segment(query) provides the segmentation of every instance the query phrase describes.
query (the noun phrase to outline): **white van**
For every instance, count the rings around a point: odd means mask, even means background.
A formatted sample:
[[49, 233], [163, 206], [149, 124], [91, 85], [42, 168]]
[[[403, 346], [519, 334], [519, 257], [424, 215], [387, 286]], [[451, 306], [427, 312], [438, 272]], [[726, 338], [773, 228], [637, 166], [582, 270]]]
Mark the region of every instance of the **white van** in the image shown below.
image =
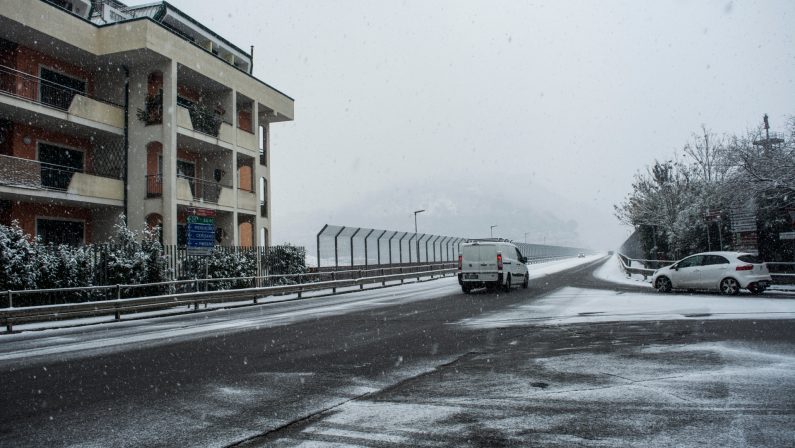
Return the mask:
[[512, 286], [521, 284], [523, 288], [528, 288], [528, 280], [527, 258], [522, 256], [517, 246], [507, 241], [501, 240], [471, 240], [462, 244], [458, 262], [458, 280], [464, 293], [469, 293], [473, 288], [484, 287], [495, 289], [502, 289], [509, 291]]

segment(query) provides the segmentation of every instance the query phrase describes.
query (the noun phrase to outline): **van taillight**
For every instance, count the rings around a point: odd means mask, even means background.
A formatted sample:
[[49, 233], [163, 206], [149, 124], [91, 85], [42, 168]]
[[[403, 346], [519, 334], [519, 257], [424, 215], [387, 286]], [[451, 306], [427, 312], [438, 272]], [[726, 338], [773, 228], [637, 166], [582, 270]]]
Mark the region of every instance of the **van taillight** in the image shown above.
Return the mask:
[[497, 268], [498, 270], [502, 270], [503, 268], [503, 259], [501, 254], [497, 254]]
[[462, 255], [459, 255], [458, 258], [458, 270], [461, 271], [462, 269], [463, 263], [463, 259]]
[[736, 267], [736, 271], [744, 271], [753, 270], [753, 265], [740, 265]]

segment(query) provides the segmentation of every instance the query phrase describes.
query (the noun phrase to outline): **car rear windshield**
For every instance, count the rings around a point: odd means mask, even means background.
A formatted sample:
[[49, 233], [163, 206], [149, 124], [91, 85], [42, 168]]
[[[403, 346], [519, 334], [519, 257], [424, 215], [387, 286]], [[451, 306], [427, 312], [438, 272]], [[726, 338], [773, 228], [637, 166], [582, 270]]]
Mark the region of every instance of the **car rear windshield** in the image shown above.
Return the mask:
[[748, 254], [739, 256], [738, 257], [739, 260], [747, 263], [756, 264], [760, 264], [764, 262], [757, 256]]

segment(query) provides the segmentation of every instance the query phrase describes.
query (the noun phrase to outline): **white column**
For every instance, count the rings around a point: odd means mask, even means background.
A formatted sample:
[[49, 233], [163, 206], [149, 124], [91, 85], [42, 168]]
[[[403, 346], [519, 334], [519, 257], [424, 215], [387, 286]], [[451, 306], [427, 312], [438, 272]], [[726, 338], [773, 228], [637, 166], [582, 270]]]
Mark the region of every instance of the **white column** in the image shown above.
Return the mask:
[[177, 141], [177, 121], [176, 117], [177, 103], [177, 62], [172, 60], [162, 66], [163, 78], [163, 110], [162, 137], [161, 141], [163, 146], [163, 190], [162, 194], [163, 208], [163, 244], [168, 245], [177, 245], [177, 226], [178, 222], [177, 211], [176, 183]]
[[232, 227], [233, 241], [232, 246], [240, 246], [239, 233], [238, 211], [239, 207], [239, 180], [237, 163], [238, 145], [237, 139], [238, 131], [238, 117], [237, 92], [234, 88], [232, 91], [232, 108], [233, 114], [232, 125], [234, 130], [235, 142], [232, 153], [232, 163], [231, 165], [233, 173], [232, 186], [235, 199], [235, 208], [233, 212]]

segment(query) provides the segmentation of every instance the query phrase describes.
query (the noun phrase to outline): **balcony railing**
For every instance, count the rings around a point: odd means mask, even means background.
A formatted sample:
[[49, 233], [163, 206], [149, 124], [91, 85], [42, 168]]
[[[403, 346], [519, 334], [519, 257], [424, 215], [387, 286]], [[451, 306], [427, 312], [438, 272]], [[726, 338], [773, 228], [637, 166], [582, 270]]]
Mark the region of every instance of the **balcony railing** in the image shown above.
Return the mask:
[[122, 107], [112, 102], [90, 95], [83, 91], [78, 90], [46, 80], [4, 65], [0, 65], [0, 92], [60, 110], [67, 111], [76, 95], [80, 95], [98, 101], [118, 107]]
[[57, 191], [67, 191], [76, 172], [101, 177], [113, 178], [96, 174], [82, 169], [42, 162], [36, 160], [0, 155], [0, 185]]
[[[224, 188], [231, 189], [231, 185], [221, 184], [213, 180], [206, 180], [198, 178], [185, 176], [178, 176], [177, 182], [183, 181], [187, 183], [190, 190], [189, 194], [193, 201], [212, 203], [218, 204], [221, 192]], [[163, 193], [162, 184], [162, 175], [147, 175], [146, 178], [147, 197], [152, 198], [157, 197], [161, 197]], [[179, 196], [179, 185], [178, 187], [178, 198]]]

